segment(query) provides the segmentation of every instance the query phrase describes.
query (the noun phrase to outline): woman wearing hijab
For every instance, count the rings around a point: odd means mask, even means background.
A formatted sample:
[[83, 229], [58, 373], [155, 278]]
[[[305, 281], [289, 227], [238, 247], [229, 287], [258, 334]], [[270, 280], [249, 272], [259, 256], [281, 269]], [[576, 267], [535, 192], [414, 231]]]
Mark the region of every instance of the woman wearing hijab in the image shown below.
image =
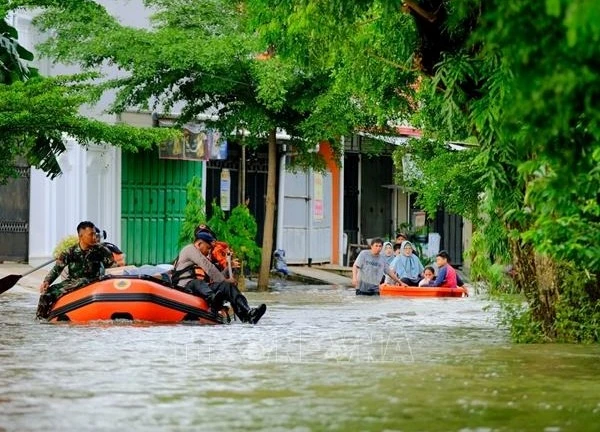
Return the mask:
[[420, 260], [413, 252], [414, 248], [411, 242], [405, 240], [401, 245], [401, 250], [400, 255], [396, 256], [390, 265], [400, 279], [402, 286], [417, 286], [422, 278], [422, 275], [424, 268]]

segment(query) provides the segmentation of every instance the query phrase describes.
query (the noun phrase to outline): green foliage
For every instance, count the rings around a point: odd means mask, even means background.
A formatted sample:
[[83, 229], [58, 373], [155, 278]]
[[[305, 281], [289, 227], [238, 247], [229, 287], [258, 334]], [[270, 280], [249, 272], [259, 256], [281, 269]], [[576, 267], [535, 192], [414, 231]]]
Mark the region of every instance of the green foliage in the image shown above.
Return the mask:
[[556, 320], [554, 324], [558, 340], [563, 342], [596, 343], [600, 342], [600, 284], [597, 278], [573, 267], [565, 270], [567, 274], [561, 287], [561, 295], [556, 305]]
[[11, 84], [18, 81], [23, 81], [36, 74], [37, 70], [28, 66], [27, 61], [33, 60], [33, 54], [18, 43], [18, 34], [15, 28], [9, 25], [5, 20], [5, 11], [0, 9], [0, 38], [0, 84]]
[[482, 168], [477, 166], [477, 157], [478, 150], [453, 151], [441, 142], [427, 139], [412, 140], [409, 146], [396, 148], [393, 156], [395, 165], [398, 169], [396, 176], [397, 183], [402, 184], [409, 190], [418, 192], [417, 199], [417, 205], [433, 215], [441, 206], [448, 212], [461, 215], [469, 220], [477, 220], [479, 199], [484, 187], [483, 183], [478, 180], [477, 173], [481, 172]]
[[178, 245], [180, 249], [184, 246], [194, 241], [194, 237], [195, 229], [201, 224], [206, 224], [205, 203], [201, 191], [201, 179], [195, 175], [188, 183], [186, 186], [186, 205], [184, 209], [184, 218], [180, 230]]
[[[267, 48], [258, 38], [255, 30], [247, 26], [247, 8], [232, 0], [187, 0], [177, 1], [149, 0], [145, 2], [152, 12], [150, 29], [124, 26], [103, 7], [94, 2], [71, 0], [66, 6], [45, 0], [23, 0], [16, 3], [42, 7], [44, 11], [34, 20], [38, 27], [53, 34], [41, 48], [45, 54], [60, 61], [77, 63], [94, 71], [108, 61], [124, 72], [121, 78], [102, 83], [102, 89], [116, 89], [117, 97], [110, 111], [118, 113], [128, 109], [152, 109], [169, 111], [176, 104], [180, 113], [178, 120], [181, 124], [193, 120], [211, 110], [218, 118], [209, 125], [228, 135], [242, 127], [250, 134], [246, 141], [249, 146], [263, 145], [269, 131], [275, 128], [285, 129], [303, 154], [321, 140], [336, 136], [339, 130], [350, 131], [345, 116], [338, 120], [329, 116], [327, 107], [320, 106], [321, 101], [336, 102], [339, 98], [327, 97], [331, 79], [328, 74], [311, 71], [289, 62], [283, 62], [277, 55], [261, 58], [257, 55]], [[305, 163], [310, 164], [312, 159], [306, 158]], [[333, 143], [339, 147], [339, 140]]]
[[[330, 138], [341, 155], [338, 137], [359, 128], [389, 129], [408, 120], [425, 133], [422, 140], [413, 140], [395, 155], [396, 166], [405, 170], [400, 179], [421, 197], [419, 203], [430, 212], [441, 206], [473, 220], [480, 235], [480, 254], [489, 255], [490, 268], [486, 277], [484, 255], [478, 257], [479, 274], [500, 288], [503, 284], [500, 269], [514, 259], [533, 260], [536, 254], [509, 254], [510, 243], [550, 256], [556, 263], [575, 263], [593, 279], [600, 273], [600, 118], [596, 103], [600, 88], [597, 60], [600, 55], [600, 7], [598, 2], [547, 1], [542, 5], [526, 0], [484, 2], [480, 0], [418, 2], [435, 19], [428, 21], [415, 11], [403, 14], [400, 3], [377, 0], [284, 2], [273, 0], [249, 0], [241, 6], [232, 0], [148, 0], [156, 13], [151, 30], [123, 27], [95, 2], [76, 0], [66, 2], [23, 0], [12, 3], [46, 7], [38, 21], [42, 28], [55, 31], [46, 46], [48, 54], [95, 68], [108, 61], [122, 69], [124, 78], [107, 83], [119, 92], [115, 112], [130, 107], [147, 107], [149, 99], [168, 108], [183, 103], [182, 122], [213, 107], [220, 118], [216, 126], [227, 134], [242, 125], [252, 136], [247, 142], [257, 144], [273, 128], [282, 127], [296, 139], [303, 155], [321, 139]], [[541, 327], [529, 321], [539, 312], [517, 308], [507, 315], [515, 321], [517, 340], [536, 340]], [[469, 150], [453, 151], [448, 142], [470, 142]], [[569, 303], [595, 314], [583, 300]], [[271, 54], [260, 61], [255, 54], [269, 48]], [[584, 289], [580, 294], [594, 306], [594, 298]], [[536, 299], [538, 292], [526, 292], [526, 299]], [[517, 289], [542, 289], [534, 283]]]
[[227, 221], [227, 225], [230, 233], [230, 244], [237, 257], [246, 264], [251, 271], [256, 271], [260, 265], [261, 261], [261, 249], [256, 243], [256, 237], [258, 230], [256, 221], [250, 212], [247, 206], [240, 204], [233, 209]]
[[57, 158], [66, 150], [66, 139], [71, 138], [86, 146], [90, 144], [113, 144], [135, 152], [139, 148], [148, 148], [174, 135], [173, 131], [144, 129], [123, 125], [110, 125], [81, 116], [78, 111], [83, 104], [92, 103], [98, 99], [98, 93], [91, 81], [96, 78], [95, 74], [46, 78], [38, 76], [37, 71], [27, 65], [26, 61], [33, 61], [33, 55], [17, 43], [17, 31], [2, 19], [0, 23], [0, 141], [4, 145], [0, 154], [0, 184], [5, 183], [8, 178], [16, 175], [15, 166], [17, 160], [22, 158], [29, 164], [44, 171], [52, 178], [60, 174], [61, 170]]
[[517, 343], [539, 343], [547, 341], [542, 330], [541, 323], [535, 320], [528, 305], [521, 296], [506, 295], [501, 298], [500, 320], [502, 324], [508, 327], [513, 341]]
[[231, 239], [230, 238], [231, 236], [228, 227], [226, 214], [216, 202], [214, 199], [211, 205], [212, 211], [212, 215], [207, 224], [210, 228], [215, 234], [219, 240], [230, 243]]
[[510, 272], [510, 257], [496, 254], [490, 254], [490, 247], [493, 243], [488, 239], [486, 240], [484, 233], [478, 230], [474, 232], [472, 237], [471, 246], [466, 252], [470, 262], [470, 276], [472, 281], [486, 281], [489, 294], [511, 293], [516, 290], [509, 276]]
[[28, 163], [46, 172], [54, 179], [61, 171], [56, 158], [65, 151], [67, 136], [75, 139], [83, 145], [111, 143], [130, 151], [153, 146], [173, 135], [173, 131], [166, 129], [161, 130], [144, 128], [138, 128], [126, 125], [109, 125], [103, 122], [87, 118], [79, 114], [79, 107], [92, 99], [90, 84], [86, 81], [87, 77], [74, 77], [46, 78], [39, 77], [30, 79], [25, 82], [16, 82], [10, 85], [0, 85], [0, 139], [3, 143], [3, 150], [0, 154], [0, 183], [14, 175], [13, 166], [17, 157], [24, 157]]
[[219, 240], [228, 243], [234, 253], [234, 257], [245, 263], [251, 271], [255, 271], [260, 265], [261, 259], [261, 249], [256, 243], [257, 227], [256, 220], [245, 205], [238, 205], [233, 209], [228, 217], [215, 200], [211, 203], [212, 215], [207, 221], [205, 210], [205, 202], [201, 194], [201, 180], [195, 175], [187, 185], [186, 206], [184, 210], [184, 220], [180, 229], [179, 244], [180, 248], [194, 241], [194, 233], [199, 224], [207, 224]]
[[227, 242], [234, 252], [234, 258], [238, 259], [245, 264], [250, 271], [256, 271], [260, 265], [261, 261], [261, 248], [256, 244], [257, 226], [255, 218], [252, 216], [247, 206], [240, 204], [233, 209], [228, 218], [222, 209], [214, 201], [212, 204], [212, 215], [208, 222], [208, 226], [212, 229], [220, 240]]
[[[503, 63], [509, 68], [513, 78], [507, 87], [510, 96], [502, 105], [502, 115], [498, 124], [500, 135], [512, 140], [510, 159], [512, 168], [509, 174], [523, 181], [523, 193], [519, 200], [521, 206], [528, 214], [525, 218], [515, 214], [527, 222], [522, 231], [523, 239], [535, 245], [538, 251], [549, 254], [558, 260], [578, 262], [595, 274], [600, 270], [600, 241], [598, 195], [599, 186], [598, 163], [600, 129], [597, 110], [590, 98], [600, 90], [600, 78], [593, 72], [600, 49], [598, 42], [600, 10], [595, 2], [554, 1], [545, 11], [524, 0], [516, 3], [498, 3], [483, 15], [480, 28], [475, 34], [475, 42], [502, 48]], [[535, 26], [526, 18], [532, 14], [536, 15]]]
[[71, 247], [77, 245], [79, 241], [79, 237], [76, 235], [68, 235], [60, 240], [53, 250], [53, 257], [56, 259], [64, 252]]
[[548, 338], [542, 328], [542, 323], [534, 319], [532, 307], [525, 302], [522, 295], [508, 294], [503, 291], [488, 290], [496, 300], [500, 301], [500, 309], [499, 314], [501, 322], [509, 328], [513, 341], [520, 343], [535, 343], [552, 341], [567, 343], [598, 343], [600, 339], [600, 285], [596, 276], [583, 272], [577, 267], [571, 265], [560, 268], [563, 275], [559, 289], [559, 298], [555, 305], [556, 316], [552, 324], [552, 330], [556, 333], [553, 339]]

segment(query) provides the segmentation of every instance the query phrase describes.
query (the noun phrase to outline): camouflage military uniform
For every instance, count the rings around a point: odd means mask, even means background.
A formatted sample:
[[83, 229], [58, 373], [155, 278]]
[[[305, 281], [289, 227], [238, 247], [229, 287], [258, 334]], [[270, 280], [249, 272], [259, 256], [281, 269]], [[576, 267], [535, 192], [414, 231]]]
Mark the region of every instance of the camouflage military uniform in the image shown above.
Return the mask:
[[100, 244], [95, 244], [85, 251], [77, 244], [64, 252], [59, 256], [54, 266], [44, 280], [50, 284], [57, 279], [66, 266], [68, 269], [68, 275], [67, 279], [59, 283], [49, 286], [46, 292], [40, 296], [36, 317], [40, 318], [47, 318], [53, 305], [59, 297], [78, 288], [87, 284], [101, 275], [103, 269], [114, 266], [115, 262], [112, 253], [104, 246]]

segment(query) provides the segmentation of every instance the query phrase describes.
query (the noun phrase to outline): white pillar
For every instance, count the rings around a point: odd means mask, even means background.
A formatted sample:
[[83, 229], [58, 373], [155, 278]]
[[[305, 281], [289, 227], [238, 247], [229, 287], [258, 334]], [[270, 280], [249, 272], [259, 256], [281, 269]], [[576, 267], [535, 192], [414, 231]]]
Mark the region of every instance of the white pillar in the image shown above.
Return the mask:
[[285, 145], [280, 160], [279, 185], [278, 191], [277, 210], [276, 246], [277, 249], [284, 249], [284, 217], [285, 195], [285, 188], [286, 166], [286, 160]]

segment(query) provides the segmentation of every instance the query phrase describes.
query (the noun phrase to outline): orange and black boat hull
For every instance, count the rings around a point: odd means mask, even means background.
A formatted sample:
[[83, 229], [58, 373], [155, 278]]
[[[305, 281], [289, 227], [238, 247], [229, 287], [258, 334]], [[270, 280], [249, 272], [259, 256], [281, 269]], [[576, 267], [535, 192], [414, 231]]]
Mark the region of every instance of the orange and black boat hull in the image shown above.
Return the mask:
[[221, 324], [225, 322], [223, 316], [212, 313], [209, 309], [207, 304], [202, 298], [176, 290], [156, 278], [143, 275], [129, 276], [114, 275], [108, 276], [60, 297], [51, 310], [49, 322], [66, 321], [77, 323], [85, 323], [93, 321], [123, 319], [161, 323], [195, 322], [203, 324]]

